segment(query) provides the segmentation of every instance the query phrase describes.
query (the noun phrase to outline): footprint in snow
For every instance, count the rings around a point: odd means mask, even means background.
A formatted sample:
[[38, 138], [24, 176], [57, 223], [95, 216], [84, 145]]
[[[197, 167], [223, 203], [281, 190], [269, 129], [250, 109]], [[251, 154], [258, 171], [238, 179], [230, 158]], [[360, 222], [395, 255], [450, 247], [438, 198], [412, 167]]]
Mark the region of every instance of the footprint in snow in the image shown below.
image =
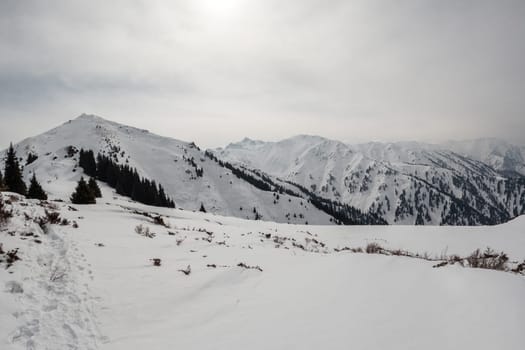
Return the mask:
[[23, 289], [22, 284], [16, 281], [7, 281], [5, 285], [5, 290], [9, 293], [15, 294], [22, 293], [23, 293], [24, 290]]
[[76, 340], [77, 339], [77, 335], [73, 329], [72, 328], [72, 327], [67, 324], [63, 324], [62, 328], [65, 330], [70, 337]]
[[46, 312], [52, 311], [57, 309], [58, 305], [59, 304], [55, 301], [52, 301], [50, 304], [46, 305], [41, 309]]

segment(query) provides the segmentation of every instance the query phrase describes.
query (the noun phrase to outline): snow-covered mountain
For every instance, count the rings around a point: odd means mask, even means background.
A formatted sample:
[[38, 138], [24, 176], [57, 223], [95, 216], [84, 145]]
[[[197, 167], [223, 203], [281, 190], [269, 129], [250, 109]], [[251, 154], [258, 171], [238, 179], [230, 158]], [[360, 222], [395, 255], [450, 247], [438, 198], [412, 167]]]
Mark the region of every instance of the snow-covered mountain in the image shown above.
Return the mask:
[[[177, 207], [198, 210], [202, 204], [207, 212], [250, 219], [258, 218], [264, 220], [287, 223], [329, 224], [334, 222], [333, 217], [324, 211], [317, 208], [300, 195], [298, 190], [282, 193], [272, 190], [277, 186], [294, 187], [288, 184], [269, 183], [270, 179], [261, 179], [257, 174], [232, 167], [208, 156], [194, 144], [156, 135], [147, 131], [115, 123], [96, 116], [83, 114], [79, 117], [40, 135], [28, 138], [15, 145], [15, 149], [22, 165], [26, 182], [34, 171], [37, 175], [45, 190], [55, 198], [68, 199], [82, 173], [82, 169], [78, 167], [78, 150], [83, 149], [108, 155], [118, 163], [125, 164], [137, 169], [140, 175], [163, 185], [167, 193], [175, 200]], [[32, 162], [26, 162], [29, 154], [38, 157]]]
[[457, 153], [483, 162], [500, 171], [508, 172], [511, 176], [514, 172], [525, 176], [525, 146], [519, 146], [511, 144], [503, 140], [494, 138], [485, 138], [467, 141], [451, 141], [442, 145], [452, 150]]
[[443, 146], [413, 142], [387, 143], [369, 143], [353, 145], [316, 136], [301, 135], [277, 142], [265, 142], [245, 139], [214, 151], [216, 155], [231, 162], [258, 169], [283, 179], [303, 186], [319, 196], [350, 205], [364, 211], [370, 211], [382, 217], [390, 224], [437, 224], [460, 225], [492, 224], [504, 222], [525, 212], [525, 178], [513, 172], [511, 176], [500, 170], [508, 170], [489, 161], [485, 163], [487, 151], [482, 150], [475, 154], [476, 146], [465, 147], [465, 154], [470, 152], [474, 156], [462, 155]]
[[[203, 349], [347, 349], [350, 344], [359, 349], [456, 348], [494, 349], [504, 343], [507, 350], [522, 349], [525, 342], [523, 305], [525, 264], [525, 215], [497, 226], [459, 227], [305, 225], [306, 221], [324, 224], [346, 219], [355, 222], [380, 222], [366, 207], [395, 223], [412, 223], [427, 212], [431, 223], [481, 224], [509, 219], [511, 205], [523, 211], [523, 177], [498, 172], [488, 165], [437, 146], [411, 143], [349, 145], [317, 137], [298, 137], [275, 143], [247, 140], [218, 151], [201, 151], [196, 145], [160, 136], [85, 114], [50, 131], [15, 144], [26, 181], [34, 170], [50, 196], [49, 200], [37, 200], [3, 190], [0, 195], [0, 349]], [[72, 204], [68, 199], [83, 171], [79, 166], [80, 147], [102, 153], [113, 161], [135, 167], [142, 176], [159, 181], [176, 202], [178, 209], [144, 205], [119, 194], [110, 183], [99, 182], [102, 198], [89, 205]], [[363, 204], [363, 212], [340, 202]], [[208, 209], [207, 213], [194, 211], [202, 204]], [[259, 214], [266, 220], [252, 220]]]
[[84, 114], [40, 135], [28, 138], [15, 145], [26, 181], [34, 171], [52, 198], [68, 199], [83, 171], [78, 165], [79, 150], [83, 148], [111, 157], [115, 162], [136, 168], [140, 175], [161, 184], [180, 208], [198, 210], [203, 205], [206, 211], [217, 214], [250, 219], [302, 224], [361, 223], [471, 225], [502, 223], [525, 212], [525, 177], [520, 175], [520, 148], [501, 142], [483, 141], [437, 145], [410, 142], [396, 143], [369, 143], [353, 145], [316, 136], [298, 136], [277, 142], [267, 142], [245, 139], [221, 149], [204, 151], [193, 143], [155, 135], [147, 131], [109, 121], [96, 116]]

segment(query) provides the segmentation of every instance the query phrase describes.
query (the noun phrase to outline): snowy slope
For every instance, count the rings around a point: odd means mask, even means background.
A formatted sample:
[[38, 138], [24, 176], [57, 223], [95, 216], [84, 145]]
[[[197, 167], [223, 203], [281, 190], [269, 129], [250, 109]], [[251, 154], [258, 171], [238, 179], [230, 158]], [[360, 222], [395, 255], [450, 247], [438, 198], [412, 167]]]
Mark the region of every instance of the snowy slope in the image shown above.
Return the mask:
[[[159, 136], [146, 131], [112, 122], [96, 116], [85, 114], [43, 134], [26, 139], [15, 145], [15, 149], [21, 160], [21, 165], [26, 164], [27, 155], [31, 153], [39, 157], [36, 161], [24, 167], [24, 174], [27, 181], [34, 170], [45, 188], [54, 198], [68, 199], [82, 172], [77, 166], [78, 154], [69, 151], [69, 147], [89, 149], [109, 155], [122, 164], [128, 164], [138, 170], [141, 175], [162, 184], [166, 191], [175, 201], [177, 206], [188, 209], [198, 210], [202, 202], [207, 211], [224, 215], [254, 219], [254, 207], [262, 220], [295, 223], [331, 224], [331, 217], [301, 198], [282, 194], [280, 200], [275, 200], [274, 193], [260, 190], [232, 174], [232, 172], [206, 157], [195, 144]], [[203, 176], [199, 177], [196, 173], [196, 169], [203, 169]]]
[[[83, 170], [77, 168], [78, 150], [82, 148], [106, 154], [118, 162], [137, 168], [141, 175], [161, 183], [179, 207], [197, 210], [202, 203], [207, 211], [223, 215], [288, 223], [327, 224], [346, 221], [328, 208], [344, 204], [361, 211], [355, 213], [361, 223], [380, 222], [379, 218], [391, 224], [486, 225], [502, 223], [525, 212], [525, 177], [519, 175], [519, 148], [494, 141], [466, 143], [461, 147], [457, 144], [454, 151], [443, 146], [411, 142], [389, 143], [371, 143], [351, 145], [317, 136], [302, 135], [277, 142], [266, 142], [247, 139], [214, 151], [212, 158], [194, 144], [152, 134], [147, 131], [119, 124], [91, 115], [83, 115], [43, 134], [27, 139], [14, 146], [24, 165], [29, 153], [39, 156], [36, 161], [24, 167], [26, 181], [34, 170], [43, 181], [44, 189], [56, 198], [67, 199]], [[236, 174], [230, 165], [263, 183], [267, 188]], [[319, 198], [331, 201], [324, 206], [319, 206]], [[495, 154], [505, 154], [504, 158], [497, 158]]]
[[521, 146], [513, 145], [503, 140], [494, 138], [486, 138], [467, 141], [449, 141], [443, 145], [457, 153], [467, 156], [485, 163], [500, 171], [515, 172], [525, 176], [525, 146]]
[[[522, 327], [525, 321], [525, 281], [523, 275], [451, 265], [433, 269], [436, 262], [404, 257], [355, 253], [341, 249], [345, 247], [363, 247], [372, 241], [390, 249], [403, 249], [434, 257], [455, 254], [465, 256], [474, 250], [488, 246], [506, 252], [512, 261], [522, 262], [525, 257], [524, 216], [503, 225], [491, 227], [444, 227], [386, 226], [380, 227], [300, 226], [239, 219], [172, 209], [146, 207], [116, 196], [111, 189], [102, 186], [104, 200], [95, 205], [73, 206], [66, 203], [41, 203], [4, 193], [15, 216], [0, 231], [0, 240], [5, 251], [19, 247], [21, 260], [0, 271], [0, 349], [24, 349], [299, 349], [481, 349], [522, 349], [525, 339]], [[45, 225], [45, 232], [34, 222], [45, 210], [59, 212], [61, 217], [70, 220], [68, 225]], [[134, 229], [138, 224], [147, 227], [157, 236], [149, 238], [136, 234]], [[154, 224], [152, 218], [159, 213], [168, 227]], [[152, 258], [161, 258], [161, 267], [152, 266]], [[262, 270], [238, 267], [239, 262]], [[190, 275], [182, 273], [189, 265]]]
[[376, 213], [392, 224], [438, 224], [459, 225], [492, 224], [504, 222], [525, 212], [525, 179], [521, 177], [508, 177], [487, 164], [446, 149], [441, 146], [411, 142], [395, 143], [371, 143], [352, 145], [319, 137], [302, 135], [277, 142], [265, 142], [246, 139], [214, 151], [217, 156], [227, 160], [255, 168], [305, 187], [320, 196], [351, 205], [362, 210]]

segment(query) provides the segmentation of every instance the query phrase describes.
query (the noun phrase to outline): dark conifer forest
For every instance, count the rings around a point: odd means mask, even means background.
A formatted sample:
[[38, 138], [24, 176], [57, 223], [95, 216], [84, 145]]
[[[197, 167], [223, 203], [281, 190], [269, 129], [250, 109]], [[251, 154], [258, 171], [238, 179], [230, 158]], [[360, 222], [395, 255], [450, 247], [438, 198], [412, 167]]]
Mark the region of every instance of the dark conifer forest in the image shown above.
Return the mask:
[[173, 200], [169, 198], [161, 184], [157, 184], [155, 181], [144, 178], [139, 175], [136, 169], [129, 166], [119, 164], [109, 157], [99, 153], [95, 158], [93, 150], [85, 150], [81, 149], [79, 155], [79, 165], [84, 171], [88, 175], [108, 184], [111, 187], [115, 189], [118, 194], [129, 197], [134, 200], [141, 203], [154, 206], [174, 208], [175, 204]]

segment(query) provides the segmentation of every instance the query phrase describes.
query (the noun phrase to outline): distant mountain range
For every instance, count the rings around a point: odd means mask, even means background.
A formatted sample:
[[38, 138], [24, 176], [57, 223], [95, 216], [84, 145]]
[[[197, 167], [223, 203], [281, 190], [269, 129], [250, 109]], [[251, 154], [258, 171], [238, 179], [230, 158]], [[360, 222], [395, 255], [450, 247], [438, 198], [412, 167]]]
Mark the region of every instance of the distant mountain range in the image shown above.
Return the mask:
[[[453, 142], [437, 145], [412, 142], [349, 144], [316, 136], [297, 136], [277, 142], [267, 142], [245, 139], [222, 148], [204, 151], [194, 144], [156, 135], [144, 130], [115, 123], [96, 116], [84, 114], [43, 134], [28, 138], [15, 145], [26, 179], [35, 171], [51, 197], [67, 199], [82, 172], [78, 165], [78, 152], [81, 148], [110, 156], [116, 162], [136, 168], [140, 175], [160, 183], [180, 208], [197, 210], [202, 206], [209, 212], [229, 216], [280, 222], [318, 224], [383, 224], [482, 225], [503, 223], [525, 212], [525, 148], [495, 139]], [[26, 165], [29, 154], [38, 158]]]

